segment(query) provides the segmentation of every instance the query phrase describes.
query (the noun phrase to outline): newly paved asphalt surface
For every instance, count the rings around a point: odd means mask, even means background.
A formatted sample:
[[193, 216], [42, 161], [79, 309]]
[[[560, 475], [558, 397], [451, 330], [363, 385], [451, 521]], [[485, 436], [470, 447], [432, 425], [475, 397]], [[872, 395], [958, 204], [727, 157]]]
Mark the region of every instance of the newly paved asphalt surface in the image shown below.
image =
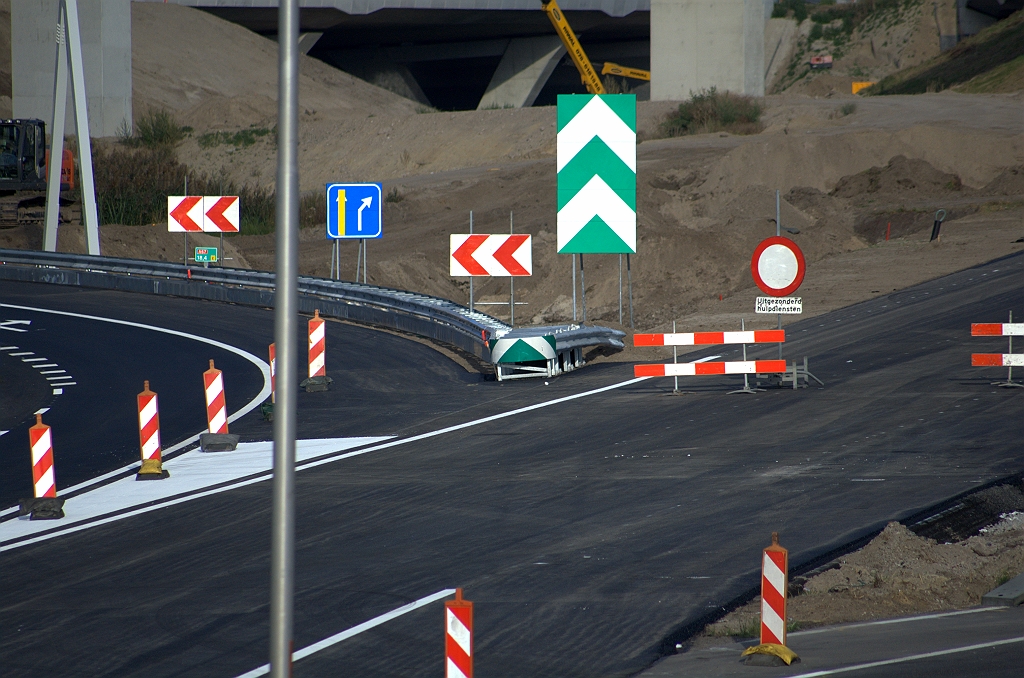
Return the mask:
[[990, 607], [970, 610], [833, 626], [788, 634], [786, 645], [800, 656], [800, 661], [788, 666], [749, 666], [740, 662], [742, 650], [758, 641], [741, 644], [730, 643], [668, 657], [640, 675], [644, 678], [792, 678], [846, 674], [876, 678], [930, 678], [938, 675], [1018, 678], [1024, 663], [1024, 607]]
[[[459, 585], [475, 603], [477, 676], [626, 676], [652, 665], [691, 623], [754, 586], [761, 549], [778, 530], [794, 565], [972, 487], [1020, 471], [1024, 393], [988, 386], [1005, 372], [970, 367], [970, 352], [1002, 352], [1003, 340], [970, 338], [970, 322], [1001, 322], [1010, 308], [1024, 316], [1024, 257], [1016, 256], [789, 327], [786, 357], [807, 357], [826, 387], [726, 396], [738, 379], [713, 377], [684, 383], [695, 395], [671, 396], [671, 379], [643, 381], [309, 469], [298, 474], [295, 647], [304, 647], [416, 599]], [[6, 675], [237, 676], [266, 662], [270, 483], [261, 483], [0, 553], [0, 662]], [[484, 382], [421, 344], [357, 327], [328, 323], [328, 374], [337, 380], [329, 394], [301, 394], [299, 437], [419, 434], [632, 379], [629, 364], [599, 364], [552, 381]], [[0, 301], [136, 320], [212, 337], [262, 356], [271, 333], [271, 311], [182, 300], [3, 283]], [[434, 676], [442, 674], [442, 613], [434, 603], [296, 662], [295, 675]], [[127, 338], [110, 336], [107, 345], [77, 355], [47, 355], [81, 373], [121, 369], [129, 397], [144, 377], [144, 360], [125, 366], [124, 352], [141, 350]], [[157, 336], [145, 345], [170, 366], [207, 360]], [[232, 427], [248, 439], [269, 439], [271, 428], [253, 413]], [[87, 422], [110, 404], [99, 389], [77, 407], [73, 418]], [[100, 459], [103, 449], [78, 446]]]

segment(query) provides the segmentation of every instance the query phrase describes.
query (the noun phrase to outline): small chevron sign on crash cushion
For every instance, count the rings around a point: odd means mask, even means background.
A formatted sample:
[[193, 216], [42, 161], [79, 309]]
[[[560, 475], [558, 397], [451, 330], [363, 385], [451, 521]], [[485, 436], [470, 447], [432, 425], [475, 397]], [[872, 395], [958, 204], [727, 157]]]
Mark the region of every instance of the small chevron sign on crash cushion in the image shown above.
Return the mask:
[[636, 95], [610, 95], [559, 95], [557, 101], [557, 253], [636, 253]]

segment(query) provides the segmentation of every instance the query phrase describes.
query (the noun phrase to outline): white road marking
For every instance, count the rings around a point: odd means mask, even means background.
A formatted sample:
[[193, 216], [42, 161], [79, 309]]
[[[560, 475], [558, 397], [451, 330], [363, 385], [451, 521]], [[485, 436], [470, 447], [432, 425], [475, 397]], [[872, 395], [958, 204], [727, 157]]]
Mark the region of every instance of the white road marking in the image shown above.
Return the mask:
[[41, 374], [55, 374], [66, 373], [66, 370], [46, 370], [48, 371], [43, 371], [39, 373]]
[[56, 388], [54, 389], [53, 390], [53, 395], [62, 395], [63, 393], [63, 389], [61, 388]]
[[[303, 470], [368, 453], [430, 438], [538, 409], [616, 389], [646, 380], [649, 377], [639, 377], [610, 385], [536, 404], [433, 431], [353, 451], [327, 456], [301, 464], [297, 459], [296, 470]], [[130, 517], [169, 506], [242, 487], [270, 479], [270, 474], [243, 480], [206, 491], [160, 503], [153, 503], [138, 509], [83, 524], [77, 524], [13, 544], [0, 547], [1, 552]], [[141, 462], [136, 462], [126, 467], [108, 473], [81, 484], [61, 490], [60, 494], [66, 494], [139, 467]], [[70, 516], [70, 503], [110, 486], [102, 486], [67, 501], [66, 512]], [[163, 452], [168, 453], [198, 439], [198, 435]], [[12, 521], [0, 523], [0, 535], [4, 535]], [[0, 517], [18, 511], [16, 506], [0, 512]], [[53, 525], [47, 524], [45, 529], [53, 529]], [[215, 453], [218, 457], [226, 453]], [[44, 521], [36, 521], [37, 526]], [[111, 509], [107, 509], [104, 513], [109, 513]]]
[[3, 430], [1, 431], [0, 432], [0, 436], [4, 435], [10, 432], [8, 431], [10, 430]]
[[70, 382], [65, 382], [55, 383], [51, 384], [51, 386], [62, 386], [60, 387], [66, 386], [77, 385], [77, 382], [72, 381]]
[[[208, 344], [228, 351], [247, 359], [259, 368], [263, 375], [264, 385], [260, 393], [248, 403], [228, 417], [228, 422], [234, 422], [260, 405], [270, 394], [270, 373], [268, 364], [253, 354], [233, 346], [215, 340], [184, 332], [140, 323], [84, 314], [32, 307], [0, 303], [0, 308], [10, 308], [111, 323], [154, 331], [181, 337]], [[62, 488], [60, 493], [68, 493], [138, 468], [142, 462], [137, 462], [67, 488]], [[183, 448], [198, 441], [200, 433], [162, 451], [165, 455]], [[19, 511], [17, 506], [0, 511], [0, 517]], [[36, 368], [56, 368], [60, 365], [54, 364], [32, 365]], [[54, 389], [54, 395], [62, 395], [62, 389]], [[3, 347], [15, 350], [19, 347]], [[48, 407], [40, 412], [46, 412]]]
[[956, 616], [989, 612], [1004, 612], [1009, 608], [993, 606], [948, 612], [922, 615], [857, 623], [792, 632], [786, 635], [790, 637], [817, 634], [862, 627], [895, 624], [942, 618]]
[[977, 650], [1017, 643], [1024, 642], [1024, 637], [1006, 639], [983, 643], [920, 654], [899, 658], [843, 667], [839, 668], [792, 675], [790, 678], [813, 678], [821, 676], [826, 676], [896, 664]]
[[[71, 378], [73, 378], [65, 374], [64, 376], [50, 376], [45, 378], [50, 381], [55, 380], [61, 380]], [[44, 372], [40, 374], [49, 374], [49, 372]], [[56, 372], [64, 372], [62, 369]]]
[[[292, 654], [292, 662], [300, 660], [317, 652], [379, 625], [434, 602], [455, 594], [455, 589], [446, 589], [425, 597], [369, 620], [297, 651]], [[266, 664], [258, 668], [241, 675], [237, 678], [254, 678], [268, 674], [270, 670], [270, 665]]]
[[4, 347], [0, 347], [0, 350], [5, 351], [16, 350], [20, 347], [14, 346], [2, 346]]
[[50, 410], [50, 408], [49, 407], [45, 407], [40, 409], [33, 413], [36, 414], [44, 414]]
[[45, 361], [49, 359], [43, 357], [39, 357], [37, 358], [23, 358], [22, 361], [27, 363]]
[[10, 353], [9, 355], [13, 357], [17, 357], [34, 355], [34, 352], [19, 352], [17, 353]]
[[[163, 463], [163, 468], [171, 473], [169, 480], [137, 482], [132, 475], [65, 500], [64, 510], [69, 524], [66, 530], [45, 521], [9, 520], [0, 524], [0, 551], [117, 520], [128, 515], [110, 515], [119, 511], [128, 511], [133, 515], [218, 492], [217, 486], [247, 477], [253, 482], [268, 480], [273, 466], [273, 442], [240, 443], [235, 451], [210, 453], [193, 450]], [[382, 441], [389, 437], [358, 437], [305, 440], [296, 441], [296, 458], [303, 460]], [[8, 543], [32, 535], [41, 536], [12, 544]], [[213, 488], [206, 492], [184, 496], [208, 488]], [[60, 531], [50, 534], [44, 534], [56, 528]], [[266, 474], [253, 479], [256, 474]]]

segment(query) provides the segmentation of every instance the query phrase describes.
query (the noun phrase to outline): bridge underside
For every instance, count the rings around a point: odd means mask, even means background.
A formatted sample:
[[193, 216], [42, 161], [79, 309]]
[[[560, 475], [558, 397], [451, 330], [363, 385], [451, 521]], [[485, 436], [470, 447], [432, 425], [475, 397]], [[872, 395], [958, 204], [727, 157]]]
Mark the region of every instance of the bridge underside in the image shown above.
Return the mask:
[[[457, 110], [552, 105], [558, 93], [586, 93], [578, 73], [563, 51], [550, 23], [539, 7], [534, 10], [507, 10], [383, 9], [367, 14], [349, 14], [333, 8], [303, 8], [300, 12], [300, 28], [308, 54], [361, 78], [438, 109]], [[650, 69], [650, 11], [640, 10], [618, 17], [597, 10], [565, 12], [593, 63], [609, 61], [646, 70]], [[277, 34], [277, 8], [203, 7], [205, 11], [272, 38]], [[643, 82], [622, 80], [618, 84], [646, 99], [649, 89]]]

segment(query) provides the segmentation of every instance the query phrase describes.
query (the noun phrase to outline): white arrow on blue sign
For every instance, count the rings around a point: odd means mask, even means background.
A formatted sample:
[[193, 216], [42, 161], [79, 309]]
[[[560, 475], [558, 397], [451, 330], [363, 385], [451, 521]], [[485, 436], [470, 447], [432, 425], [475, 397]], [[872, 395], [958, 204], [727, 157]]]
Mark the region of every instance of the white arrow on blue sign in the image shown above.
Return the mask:
[[327, 184], [327, 239], [356, 239], [381, 238], [383, 234], [382, 209], [382, 186], [378, 183], [346, 184], [340, 183]]

